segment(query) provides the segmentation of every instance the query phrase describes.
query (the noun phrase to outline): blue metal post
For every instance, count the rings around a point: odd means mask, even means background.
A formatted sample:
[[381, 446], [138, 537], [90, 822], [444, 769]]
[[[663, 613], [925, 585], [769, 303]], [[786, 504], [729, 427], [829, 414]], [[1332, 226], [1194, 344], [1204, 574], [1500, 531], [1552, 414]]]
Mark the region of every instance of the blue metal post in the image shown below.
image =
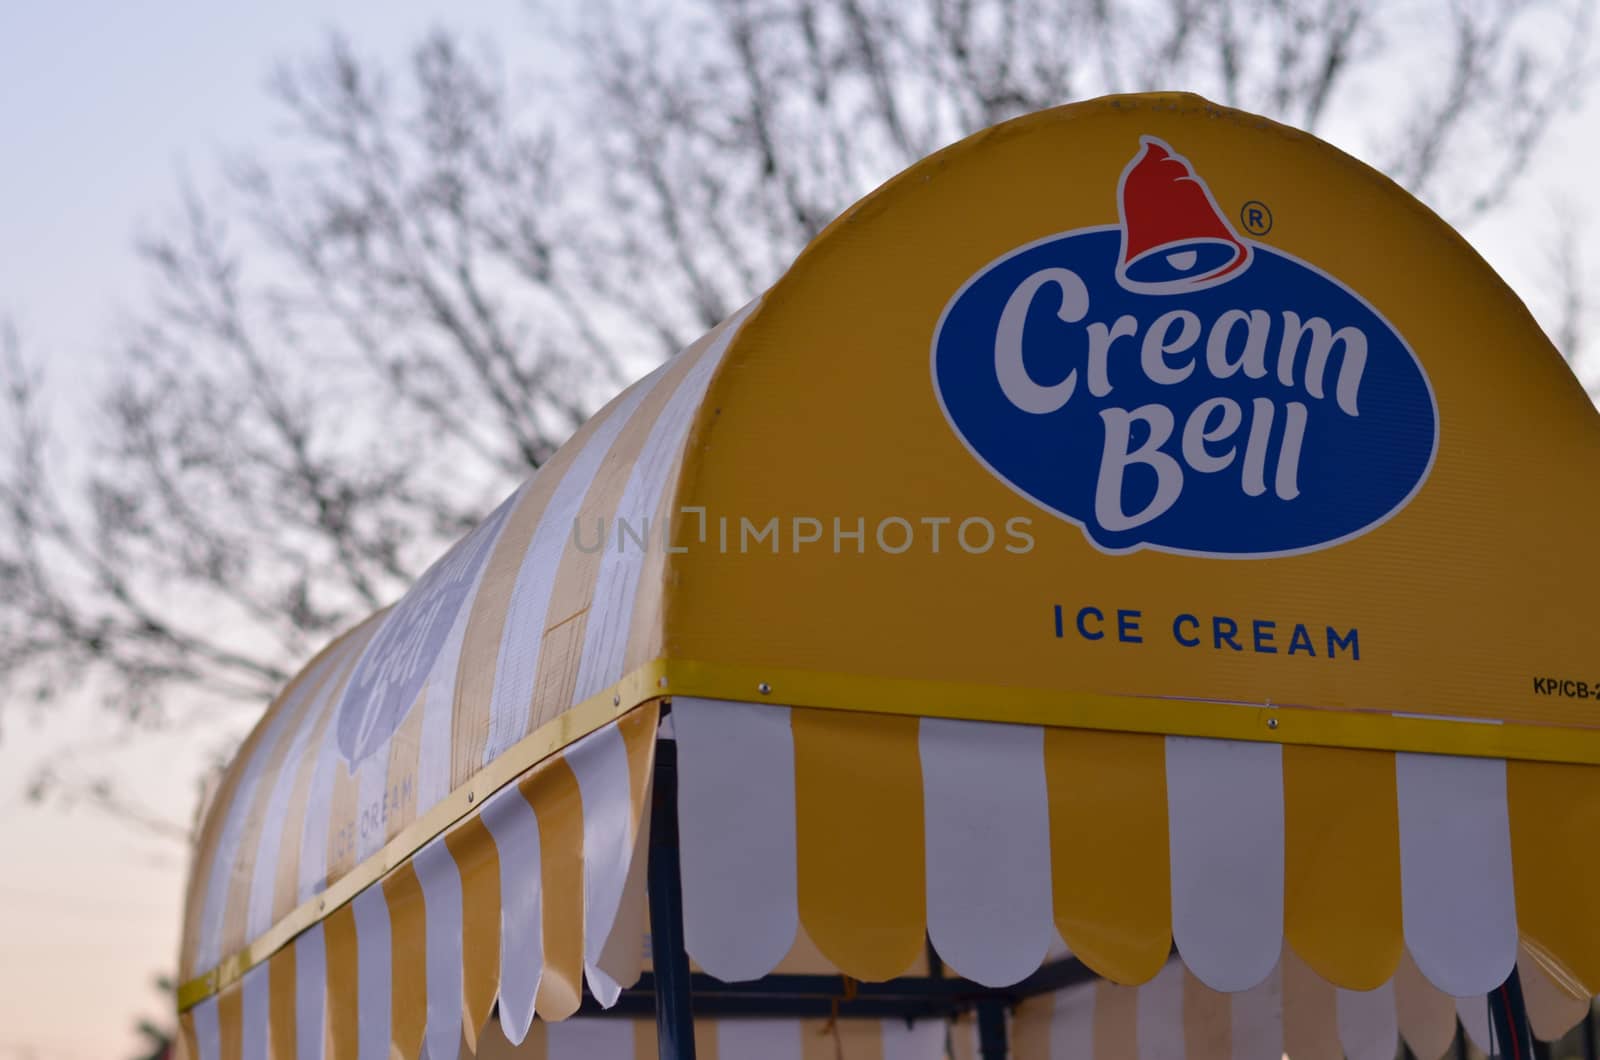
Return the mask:
[[979, 1039], [979, 1051], [981, 1060], [1007, 1060], [1009, 1053], [1006, 1025], [1006, 1009], [1004, 1001], [993, 999], [979, 1001], [977, 1008]]
[[1489, 998], [1489, 1009], [1496, 1050], [1494, 1055], [1519, 1060], [1531, 1060], [1534, 1054], [1532, 1035], [1518, 972], [1514, 967], [1510, 976]]
[[695, 1056], [690, 974], [684, 940], [677, 809], [676, 743], [666, 739], [657, 743], [654, 776], [648, 878], [659, 1060], [694, 1060]]

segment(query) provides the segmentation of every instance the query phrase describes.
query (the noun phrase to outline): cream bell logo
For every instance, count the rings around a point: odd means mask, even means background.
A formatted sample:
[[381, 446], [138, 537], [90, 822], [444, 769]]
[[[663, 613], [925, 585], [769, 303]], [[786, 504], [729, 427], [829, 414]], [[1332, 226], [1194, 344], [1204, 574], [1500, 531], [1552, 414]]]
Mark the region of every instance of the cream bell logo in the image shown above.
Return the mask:
[[935, 331], [931, 365], [935, 392], [957, 436], [990, 471], [1032, 502], [1080, 526], [1095, 546], [1111, 553], [1147, 548], [1183, 554], [1240, 558], [1293, 554], [1329, 547], [1378, 527], [1405, 506], [1426, 479], [1438, 447], [1438, 412], [1426, 372], [1404, 339], [1361, 295], [1311, 263], [1240, 236], [1189, 161], [1160, 139], [1145, 136], [1115, 188], [1119, 223], [1060, 233], [1016, 249], [979, 270], [949, 301]]

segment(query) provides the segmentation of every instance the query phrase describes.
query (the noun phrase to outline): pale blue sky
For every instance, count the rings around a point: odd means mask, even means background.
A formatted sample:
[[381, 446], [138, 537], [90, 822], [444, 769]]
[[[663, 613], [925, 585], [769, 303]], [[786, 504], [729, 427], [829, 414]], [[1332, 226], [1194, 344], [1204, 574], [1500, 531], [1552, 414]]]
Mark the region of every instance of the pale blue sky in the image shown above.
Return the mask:
[[[394, 57], [428, 25], [443, 22], [491, 35], [514, 62], [540, 46], [528, 10], [520, 0], [481, 0], [466, 10], [445, 0], [287, 0], [255, 5], [177, 0], [141, 3], [0, 3], [0, 312], [13, 315], [33, 353], [48, 356], [58, 395], [67, 393], [107, 355], [119, 310], [137, 304], [142, 281], [130, 247], [135, 232], [170, 208], [181, 172], [206, 182], [224, 151], [271, 148], [275, 116], [262, 87], [274, 60], [305, 53], [332, 27], [347, 30], [363, 50]], [[132, 1017], [161, 1004], [145, 985], [173, 957], [183, 878], [181, 856], [86, 811], [32, 811], [19, 798], [19, 779], [42, 757], [61, 747], [82, 748], [91, 766], [111, 755], [143, 799], [186, 817], [202, 755], [218, 734], [168, 733], [130, 753], [103, 746], [120, 742], [105, 714], [89, 704], [36, 725], [6, 710], [0, 766], [0, 1060], [29, 1056], [58, 1060], [129, 1055]], [[1584, 114], [1566, 117], [1508, 211], [1466, 233], [1537, 311], [1548, 308], [1548, 241], [1558, 222], [1552, 203], [1567, 197], [1586, 215], [1589, 237], [1600, 240], [1600, 204], [1585, 201], [1600, 163], [1600, 105], [1591, 103]]]
[[[479, 0], [464, 17], [449, 0], [287, 0], [258, 4], [165, 0], [137, 3], [0, 3], [0, 312], [14, 318], [32, 354], [48, 358], [59, 418], [72, 419], [71, 396], [109, 352], [118, 312], [136, 305], [143, 283], [130, 246], [136, 233], [172, 207], [179, 176], [186, 172], [205, 185], [225, 152], [272, 145], [275, 114], [262, 88], [275, 61], [304, 54], [334, 28], [345, 30], [366, 52], [397, 57], [417, 35], [433, 24], [459, 25], [493, 36], [510, 57], [538, 46], [532, 19], [521, 0]], [[0, 1060], [112, 1060], [133, 1054], [135, 1016], [158, 1013], [163, 1003], [149, 986], [150, 976], [173, 963], [185, 868], [181, 853], [83, 809], [41, 811], [23, 804], [20, 783], [39, 761], [69, 747], [86, 770], [112, 762], [144, 801], [186, 821], [203, 755], [220, 738], [217, 730], [154, 736], [134, 753], [98, 704], [89, 703], [37, 725], [7, 709], [0, 738], [0, 1048]]]
[[442, 0], [280, 0], [270, 4], [162, 0], [148, 3], [102, 3], [10, 3], [0, 6], [0, 309], [13, 315], [31, 344], [65, 356], [105, 344], [118, 305], [128, 305], [140, 292], [129, 243], [140, 225], [157, 220], [172, 203], [179, 173], [205, 183], [223, 153], [271, 142], [275, 114], [263, 88], [275, 60], [305, 54], [334, 27], [347, 31], [363, 51], [395, 56], [432, 24], [461, 25], [493, 35], [507, 52], [536, 45], [532, 18], [519, 0], [481, 0], [468, 8]]

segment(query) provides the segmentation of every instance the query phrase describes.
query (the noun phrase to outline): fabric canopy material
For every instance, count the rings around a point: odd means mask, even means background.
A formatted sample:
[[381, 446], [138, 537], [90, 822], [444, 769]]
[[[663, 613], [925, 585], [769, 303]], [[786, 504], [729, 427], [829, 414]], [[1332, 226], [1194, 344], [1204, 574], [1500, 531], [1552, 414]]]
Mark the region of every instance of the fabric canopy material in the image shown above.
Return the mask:
[[1600, 895], [1562, 882], [1573, 851], [1590, 845], [1600, 799], [1600, 770], [1500, 761], [889, 716], [675, 697], [672, 716], [679, 744], [685, 926], [689, 955], [720, 979], [747, 980], [770, 974], [791, 950], [799, 927], [844, 974], [875, 981], [906, 974], [928, 940], [957, 974], [992, 987], [1016, 983], [1039, 967], [1058, 932], [1074, 956], [1111, 981], [1137, 985], [1157, 974], [1174, 945], [1193, 974], [1214, 991], [1251, 990], [1271, 973], [1286, 942], [1327, 982], [1352, 991], [1374, 990], [1391, 980], [1405, 952], [1440, 993], [1479, 996], [1501, 985], [1517, 960], [1519, 937], [1587, 997], [1600, 970], [1591, 927], [1600, 917]]
[[1313, 138], [1187, 95], [1102, 100], [1018, 119], [921, 162], [830, 225], [774, 287], [611, 402], [402, 597], [331, 644], [271, 704], [219, 783], [197, 834], [180, 959], [184, 1040], [197, 1059], [421, 1057], [549, 1048], [616, 1026], [542, 1027], [617, 998], [650, 965], [644, 898], [650, 798], [663, 716], [675, 745], [687, 954], [726, 983], [796, 970], [875, 982], [942, 965], [981, 988], [1009, 987], [1066, 953], [1105, 981], [1016, 1009], [1019, 1056], [1127, 1055], [1128, 1010], [1143, 1041], [1185, 1041], [1190, 1056], [1269, 1054], [1277, 1042], [1378, 1057], [1399, 1028], [1420, 1056], [1433, 1049], [1458, 998], [1479, 998], [1519, 971], [1546, 1030], [1600, 990], [1600, 684], [1582, 678], [1594, 655], [1591, 469], [1600, 462], [1600, 419], [1523, 308], [1454, 232], [1395, 186]]
[[375, 615], [321, 653], [278, 697], [239, 752], [212, 801], [198, 838], [179, 967], [185, 982], [213, 971], [281, 923], [301, 927], [359, 890], [471, 809], [473, 797], [493, 790], [553, 751], [641, 701], [634, 687], [623, 705], [615, 686], [660, 653], [661, 554], [581, 551], [572, 540], [575, 521], [610, 519], [619, 508], [655, 510], [675, 473], [688, 423], [740, 317], [619, 395], [582, 429], [539, 473], [433, 567], [397, 605]]
[[295, 1056], [388, 1057], [392, 1048], [404, 1056], [453, 1056], [461, 1038], [473, 1049], [492, 1014], [511, 1041], [522, 1042], [536, 1013], [547, 1020], [562, 1020], [576, 1012], [585, 988], [608, 1003], [639, 976], [643, 964], [645, 807], [655, 746], [656, 706], [649, 703], [565, 748], [482, 801], [480, 808], [276, 950], [262, 953], [237, 981], [198, 1002], [183, 1018], [192, 1056], [206, 1060]]
[[[1126, 1060], [1137, 1056], [1173, 1060], [1278, 1060], [1282, 1056], [1360, 1060], [1392, 1060], [1401, 1039], [1419, 1060], [1439, 1060], [1449, 1050], [1458, 1020], [1475, 1046], [1487, 1054], [1491, 1046], [1483, 999], [1451, 999], [1434, 993], [1412, 968], [1403, 966], [1394, 983], [1370, 994], [1337, 995], [1287, 953], [1284, 966], [1253, 990], [1233, 997], [1208, 990], [1173, 960], [1145, 987], [1129, 988], [1106, 983], [1084, 984], [1022, 1002], [1009, 1022], [1016, 1060]], [[977, 1060], [979, 1053], [975, 1022], [969, 1017], [957, 1020], [702, 1019], [695, 1022], [697, 1056], [710, 1060]], [[477, 1041], [475, 1053], [463, 1039], [457, 1055], [482, 1060], [654, 1060], [658, 1056], [654, 1023], [637, 1019], [576, 1018], [558, 1023], [536, 1022], [519, 1044], [513, 1044], [492, 1019]], [[1582, 1018], [1584, 1008], [1543, 977], [1530, 978], [1530, 1010], [1542, 1040], [1558, 1039]]]
[[[1117, 1060], [1132, 1057], [1172, 1060], [1278, 1060], [1285, 1055], [1302, 1060], [1393, 1060], [1402, 1041], [1417, 1060], [1439, 1060], [1449, 1051], [1459, 1023], [1469, 1040], [1487, 1056], [1492, 1051], [1487, 1005], [1483, 997], [1455, 999], [1438, 992], [1404, 958], [1391, 981], [1370, 992], [1335, 991], [1286, 948], [1279, 966], [1253, 989], [1231, 995], [1209, 990], [1175, 959], [1145, 986], [1130, 988], [1104, 982], [1084, 984], [1022, 1002], [1011, 1020], [1013, 1054], [1021, 1060]], [[1536, 970], [1525, 979], [1535, 1034], [1542, 1040], [1557, 1040], [1581, 1020], [1589, 1008]], [[952, 1042], [957, 1060], [976, 1058], [969, 1025]]]
[[[925, 939], [953, 972], [986, 986], [1009, 986], [1068, 951], [1108, 980], [1018, 1010], [1017, 1057], [1132, 1056], [1136, 1040], [1188, 1042], [1186, 1054], [1162, 1046], [1150, 1056], [1279, 1056], [1286, 1043], [1340, 1042], [1350, 1057], [1390, 1057], [1400, 1030], [1417, 1056], [1440, 1056], [1460, 1020], [1482, 1039], [1483, 998], [1519, 964], [1539, 1033], [1555, 1038], [1583, 1016], [1586, 989], [1547, 971], [1584, 965], [1565, 935], [1550, 949], [1517, 931], [1516, 842], [1494, 852], [1492, 830], [1516, 835], [1509, 808], [1478, 828], [1495, 797], [1506, 807], [1505, 762], [1201, 740], [733, 703], [674, 697], [687, 950], [704, 971], [733, 982], [784, 971], [878, 980], [927, 972]], [[376, 883], [185, 1016], [197, 1058], [239, 1060], [284, 1056], [443, 1056], [496, 1038], [520, 1050], [536, 1016], [559, 1021], [577, 1012], [584, 988], [605, 1003], [647, 966], [641, 851], [658, 712], [652, 702], [546, 759]], [[1384, 812], [1335, 810], [1295, 768], [1323, 769], [1391, 794]], [[1475, 915], [1435, 934], [1426, 903], [1470, 901]], [[1473, 876], [1432, 882], [1424, 900], [1409, 892], [1432, 866], [1467, 864]], [[1498, 796], [1477, 790], [1486, 771], [1500, 774]], [[572, 1034], [634, 1035], [618, 1026]]]
[[[697, 1056], [709, 1060], [947, 1060], [947, 1028], [942, 1021], [907, 1022], [902, 1020], [832, 1021], [821, 1019], [728, 1020], [696, 1020], [695, 1029]], [[483, 1060], [655, 1060], [658, 1055], [653, 1023], [641, 1020], [580, 1018], [537, 1028], [521, 1046], [513, 1046], [498, 1034], [490, 1034], [476, 1055]]]

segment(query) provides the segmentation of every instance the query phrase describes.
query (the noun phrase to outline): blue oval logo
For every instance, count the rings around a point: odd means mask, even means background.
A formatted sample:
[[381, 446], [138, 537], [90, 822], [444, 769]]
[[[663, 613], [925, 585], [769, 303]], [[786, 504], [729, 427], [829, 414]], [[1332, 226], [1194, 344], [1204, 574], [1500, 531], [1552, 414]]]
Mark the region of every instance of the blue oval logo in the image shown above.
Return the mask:
[[1438, 408], [1422, 366], [1402, 337], [1359, 295], [1309, 263], [1238, 235], [1186, 159], [1155, 138], [1144, 136], [1117, 189], [1121, 224], [1069, 231], [1016, 249], [974, 275], [948, 303], [933, 338], [933, 385], [954, 430], [990, 471], [1028, 499], [1082, 527], [1094, 546], [1112, 553], [1144, 548], [1200, 556], [1244, 558], [1301, 553], [1329, 547], [1374, 529], [1404, 507], [1425, 482], [1438, 448]]

